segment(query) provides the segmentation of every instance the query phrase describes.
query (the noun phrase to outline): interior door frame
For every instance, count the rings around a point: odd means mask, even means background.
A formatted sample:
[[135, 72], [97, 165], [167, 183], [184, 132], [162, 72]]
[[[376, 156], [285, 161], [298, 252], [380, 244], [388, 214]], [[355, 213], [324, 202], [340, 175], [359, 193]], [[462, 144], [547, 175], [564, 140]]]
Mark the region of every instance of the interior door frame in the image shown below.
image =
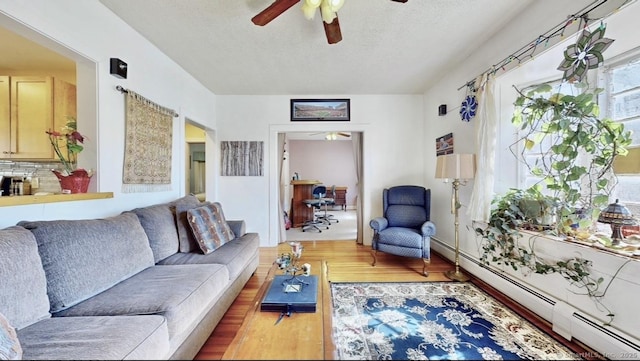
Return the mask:
[[[350, 132], [360, 132], [362, 135], [362, 177], [359, 181], [358, 187], [359, 191], [357, 195], [362, 209], [361, 216], [357, 220], [358, 226], [358, 230], [363, 229], [362, 224], [363, 220], [370, 215], [366, 211], [366, 199], [363, 195], [368, 193], [366, 188], [367, 184], [365, 181], [367, 177], [368, 171], [366, 156], [366, 135], [370, 125], [359, 123], [316, 122], [309, 122], [302, 124], [274, 124], [270, 126], [269, 133], [269, 223], [269, 237], [268, 246], [276, 246], [282, 241], [280, 231], [280, 223], [281, 217], [279, 204], [280, 194], [280, 149], [278, 149], [278, 135], [281, 133], [304, 132], [329, 132], [333, 131]], [[363, 233], [360, 237], [365, 237]]]

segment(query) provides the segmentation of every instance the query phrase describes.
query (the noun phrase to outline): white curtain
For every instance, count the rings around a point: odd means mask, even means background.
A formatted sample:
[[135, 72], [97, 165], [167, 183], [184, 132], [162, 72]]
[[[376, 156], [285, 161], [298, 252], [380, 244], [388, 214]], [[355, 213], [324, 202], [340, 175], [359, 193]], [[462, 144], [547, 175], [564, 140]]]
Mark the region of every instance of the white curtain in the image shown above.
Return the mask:
[[477, 99], [479, 107], [479, 111], [476, 118], [475, 129], [475, 148], [477, 167], [471, 199], [467, 212], [472, 221], [482, 221], [487, 222], [489, 219], [495, 179], [494, 173], [495, 163], [495, 154], [498, 120], [494, 95], [494, 75], [485, 73], [476, 79]]

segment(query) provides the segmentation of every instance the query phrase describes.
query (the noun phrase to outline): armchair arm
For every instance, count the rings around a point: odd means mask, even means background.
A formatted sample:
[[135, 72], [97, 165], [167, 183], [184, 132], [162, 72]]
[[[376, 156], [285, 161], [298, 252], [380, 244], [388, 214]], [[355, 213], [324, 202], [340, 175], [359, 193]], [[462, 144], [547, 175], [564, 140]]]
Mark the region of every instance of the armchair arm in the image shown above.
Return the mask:
[[380, 231], [385, 229], [388, 225], [388, 221], [386, 218], [382, 217], [377, 217], [373, 219], [372, 219], [369, 224], [372, 229], [376, 232], [380, 232]]
[[430, 237], [436, 234], [436, 227], [434, 223], [430, 221], [426, 221], [421, 227], [421, 231], [423, 235], [424, 236], [428, 236]]

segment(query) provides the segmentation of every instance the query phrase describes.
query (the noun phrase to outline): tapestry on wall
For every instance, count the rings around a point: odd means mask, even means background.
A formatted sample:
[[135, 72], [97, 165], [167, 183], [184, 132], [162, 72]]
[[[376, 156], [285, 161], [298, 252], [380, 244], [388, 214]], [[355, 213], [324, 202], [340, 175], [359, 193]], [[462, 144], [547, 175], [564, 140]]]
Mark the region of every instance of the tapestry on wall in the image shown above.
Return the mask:
[[263, 160], [264, 142], [260, 141], [221, 141], [221, 176], [263, 176]]
[[125, 133], [125, 148], [123, 178], [123, 187], [122, 191], [126, 193], [163, 191], [171, 190], [172, 133], [173, 129], [172, 117], [176, 116], [174, 111], [158, 105], [130, 90], [127, 90], [126, 102]]

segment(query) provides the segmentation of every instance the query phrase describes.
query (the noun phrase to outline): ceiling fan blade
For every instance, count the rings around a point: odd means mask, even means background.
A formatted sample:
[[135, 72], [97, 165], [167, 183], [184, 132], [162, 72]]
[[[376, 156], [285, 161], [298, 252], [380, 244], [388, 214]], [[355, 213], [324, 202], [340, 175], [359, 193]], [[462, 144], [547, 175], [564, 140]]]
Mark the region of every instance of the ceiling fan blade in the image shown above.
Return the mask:
[[405, 3], [409, 0], [393, 0], [391, 1]]
[[264, 10], [256, 15], [251, 19], [255, 25], [264, 26], [287, 10], [291, 7], [299, 2], [301, 0], [277, 0]]
[[337, 134], [344, 137], [351, 137], [351, 134], [349, 133], [342, 132], [338, 132]]
[[333, 44], [340, 42], [342, 38], [339, 22], [337, 14], [333, 21], [329, 24], [323, 21], [324, 28], [328, 43]]

